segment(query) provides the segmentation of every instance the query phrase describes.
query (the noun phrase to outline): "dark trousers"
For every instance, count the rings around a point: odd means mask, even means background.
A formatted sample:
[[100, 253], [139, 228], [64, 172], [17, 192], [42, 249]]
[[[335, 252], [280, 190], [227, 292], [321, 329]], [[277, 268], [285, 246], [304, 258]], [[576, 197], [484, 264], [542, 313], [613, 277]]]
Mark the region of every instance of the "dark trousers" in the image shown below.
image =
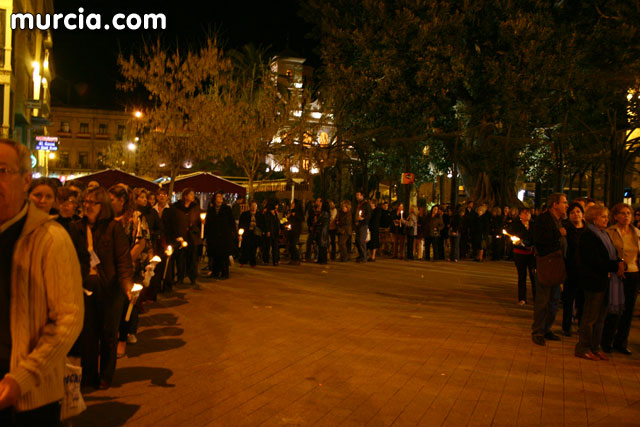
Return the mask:
[[330, 258], [333, 262], [336, 258], [336, 242], [337, 230], [333, 229], [335, 230], [329, 230], [330, 244]]
[[[54, 402], [35, 409], [26, 411], [18, 412], [12, 407], [0, 411], [0, 426], [7, 427], [21, 427], [42, 426], [47, 427], [60, 425], [60, 418], [61, 406], [59, 402]], [[8, 365], [5, 369], [0, 368], [0, 379], [9, 371]]]
[[[171, 291], [174, 285], [176, 266], [177, 253], [174, 252], [170, 258], [167, 257], [165, 262], [161, 263], [159, 267], [161, 266], [161, 269], [156, 269], [158, 272], [164, 276], [163, 281], [163, 290], [166, 292]], [[166, 274], [164, 273], [166, 268]], [[167, 261], [168, 265], [165, 264]]]
[[264, 263], [269, 263], [270, 253], [271, 253], [272, 262], [275, 266], [279, 261], [279, 251], [278, 236], [270, 236], [265, 238], [264, 246], [263, 259]]
[[362, 224], [357, 227], [356, 232], [356, 244], [358, 252], [358, 258], [361, 262], [365, 262], [367, 259], [367, 253], [366, 240], [368, 228], [367, 224]]
[[211, 260], [211, 270], [213, 277], [228, 278], [229, 276], [229, 253], [224, 251], [218, 251], [210, 254], [209, 256]]
[[118, 331], [123, 308], [126, 297], [119, 288], [110, 292], [102, 292], [98, 286], [90, 284], [95, 278], [91, 277], [85, 283], [86, 288], [94, 292], [91, 296], [84, 296], [85, 308], [84, 326], [81, 335], [81, 363], [83, 371], [83, 383], [88, 385], [97, 386], [99, 381], [103, 380], [110, 384], [116, 368]]
[[528, 270], [531, 284], [533, 299], [535, 302], [536, 294], [535, 270], [536, 266], [535, 256], [532, 254], [528, 255], [515, 253], [514, 256], [515, 263], [518, 275], [518, 301], [527, 301], [526, 277]]
[[350, 239], [350, 234], [344, 233], [345, 234], [340, 234], [338, 237], [338, 241], [340, 256], [340, 260], [344, 262], [349, 260], [349, 252], [347, 248], [347, 243]]
[[450, 258], [452, 261], [461, 259], [460, 258], [460, 234], [458, 233], [455, 235], [451, 235], [450, 238]]
[[318, 245], [318, 258], [317, 262], [321, 264], [326, 264], [328, 260], [327, 258], [328, 254], [328, 250], [327, 246], [322, 246]]
[[[133, 306], [129, 321], [126, 321], [126, 315], [128, 310], [129, 304], [127, 300], [123, 305], [119, 329], [118, 340], [122, 342], [126, 342], [129, 334], [136, 334], [137, 332], [139, 317], [139, 308], [137, 303]], [[138, 298], [138, 302], [140, 301]]]
[[185, 248], [181, 248], [173, 255], [178, 257], [177, 258], [178, 282], [182, 282], [186, 276], [188, 277], [192, 283], [195, 283], [197, 278], [197, 247], [191, 243]]
[[[568, 273], [568, 278], [564, 285], [562, 294], [563, 314], [562, 329], [566, 332], [570, 332], [573, 318], [574, 304], [575, 302], [576, 312], [577, 312], [576, 317], [580, 318], [582, 314], [584, 298], [583, 297], [583, 291], [580, 287], [575, 273]], [[578, 298], [579, 293], [581, 297]]]
[[550, 332], [551, 327], [553, 324], [557, 312], [560, 295], [560, 285], [550, 287], [542, 286], [538, 287], [535, 298], [533, 320], [532, 331], [532, 335], [543, 336], [545, 333]]
[[300, 261], [300, 255], [298, 247], [299, 239], [299, 233], [290, 232], [288, 236], [288, 248], [291, 261]]
[[413, 248], [414, 244], [415, 236], [411, 235], [407, 235], [407, 247], [406, 258], [412, 260], [414, 259], [414, 253]]
[[312, 230], [310, 230], [308, 236], [307, 234], [306, 247], [306, 251], [305, 260], [308, 262], [313, 260], [312, 250], [315, 240], [313, 236]]
[[433, 249], [433, 259], [436, 260], [440, 259], [439, 245], [438, 240], [441, 238], [437, 237], [427, 236], [425, 238], [425, 245], [424, 260], [431, 260], [430, 250], [431, 246]]
[[257, 240], [258, 239], [253, 233], [253, 232], [248, 230], [245, 234], [242, 239], [240, 255], [240, 259], [239, 260], [240, 264], [244, 264], [248, 263], [252, 266], [256, 265]]
[[624, 312], [620, 315], [612, 314], [608, 314], [605, 321], [602, 338], [602, 344], [603, 348], [611, 348], [611, 347], [623, 349], [627, 347], [631, 323], [638, 292], [638, 285], [640, 278], [640, 273], [636, 272], [632, 273], [625, 273], [625, 279], [623, 279], [625, 303]]
[[576, 345], [575, 350], [576, 353], [584, 353], [588, 351], [595, 352], [599, 352], [604, 322], [606, 317], [608, 302], [608, 291], [599, 292], [595, 292], [584, 290], [585, 299], [583, 313], [580, 326], [579, 341]]

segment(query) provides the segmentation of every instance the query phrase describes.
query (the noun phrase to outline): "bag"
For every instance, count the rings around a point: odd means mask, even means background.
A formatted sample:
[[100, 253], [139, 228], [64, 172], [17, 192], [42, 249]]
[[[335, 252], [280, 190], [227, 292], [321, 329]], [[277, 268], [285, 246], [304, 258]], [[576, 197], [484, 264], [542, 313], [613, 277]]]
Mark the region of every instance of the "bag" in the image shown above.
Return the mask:
[[87, 408], [81, 393], [82, 367], [80, 366], [79, 359], [67, 357], [65, 365], [64, 380], [64, 387], [65, 393], [62, 402], [60, 420], [63, 421], [81, 413]]
[[545, 287], [552, 287], [564, 283], [567, 277], [566, 272], [565, 265], [561, 250], [559, 250], [544, 256], [536, 255], [537, 271], [538, 283]]

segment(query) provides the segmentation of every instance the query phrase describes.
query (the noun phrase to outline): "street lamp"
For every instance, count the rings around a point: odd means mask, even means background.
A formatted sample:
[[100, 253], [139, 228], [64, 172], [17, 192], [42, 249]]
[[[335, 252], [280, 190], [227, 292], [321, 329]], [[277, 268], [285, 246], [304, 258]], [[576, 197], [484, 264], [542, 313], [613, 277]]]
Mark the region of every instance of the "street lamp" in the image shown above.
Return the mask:
[[144, 115], [143, 114], [140, 110], [136, 110], [134, 113], [134, 115], [136, 118], [140, 118]]

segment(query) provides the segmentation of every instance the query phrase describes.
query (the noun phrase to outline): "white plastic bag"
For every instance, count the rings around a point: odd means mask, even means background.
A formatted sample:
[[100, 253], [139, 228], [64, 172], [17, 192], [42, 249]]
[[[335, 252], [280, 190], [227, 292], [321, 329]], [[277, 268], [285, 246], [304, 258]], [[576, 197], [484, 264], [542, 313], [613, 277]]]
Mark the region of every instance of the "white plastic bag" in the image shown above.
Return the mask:
[[64, 383], [65, 394], [61, 406], [61, 422], [67, 419], [80, 414], [87, 408], [81, 393], [82, 369], [79, 358], [70, 358], [68, 356], [65, 364]]

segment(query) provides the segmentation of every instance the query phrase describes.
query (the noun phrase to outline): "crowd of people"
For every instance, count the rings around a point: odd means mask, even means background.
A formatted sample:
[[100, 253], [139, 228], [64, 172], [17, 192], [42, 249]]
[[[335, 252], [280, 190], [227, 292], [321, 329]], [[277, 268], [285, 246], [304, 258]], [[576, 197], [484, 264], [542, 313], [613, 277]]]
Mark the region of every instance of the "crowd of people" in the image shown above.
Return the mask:
[[[0, 140], [0, 315], [0, 370], [0, 425], [49, 419], [60, 412], [61, 377], [66, 354], [80, 356], [85, 387], [110, 388], [118, 358], [126, 355], [127, 346], [137, 343], [138, 317], [148, 301], [189, 279], [189, 285], [199, 291], [198, 277], [229, 279], [229, 266], [237, 260], [240, 265], [279, 264], [282, 254], [294, 267], [303, 262], [349, 262], [354, 251], [356, 263], [375, 262], [381, 255], [396, 259], [455, 262], [464, 258], [476, 261], [513, 259], [518, 273], [517, 303], [523, 307], [529, 301], [526, 283], [528, 273], [534, 305], [532, 341], [539, 346], [560, 339], [551, 329], [562, 299], [564, 335], [571, 336], [573, 323], [579, 322], [579, 336], [574, 355], [591, 360], [607, 360], [612, 350], [629, 356], [628, 340], [640, 275], [638, 264], [640, 212], [621, 202], [609, 210], [603, 204], [581, 197], [569, 205], [565, 194], [551, 194], [545, 209], [475, 206], [471, 201], [462, 206], [408, 207], [397, 201], [390, 209], [388, 200], [368, 200], [363, 192], [357, 192], [353, 200], [334, 201], [319, 199], [303, 204], [300, 200], [251, 202], [244, 208], [228, 205], [222, 192], [215, 193], [204, 212], [194, 190], [187, 187], [173, 204], [165, 188], [153, 192], [120, 184], [106, 188], [94, 180], [85, 187], [75, 180], [63, 184], [52, 178], [31, 179], [28, 149], [9, 140]], [[209, 261], [203, 271], [197, 271], [205, 258]]]

